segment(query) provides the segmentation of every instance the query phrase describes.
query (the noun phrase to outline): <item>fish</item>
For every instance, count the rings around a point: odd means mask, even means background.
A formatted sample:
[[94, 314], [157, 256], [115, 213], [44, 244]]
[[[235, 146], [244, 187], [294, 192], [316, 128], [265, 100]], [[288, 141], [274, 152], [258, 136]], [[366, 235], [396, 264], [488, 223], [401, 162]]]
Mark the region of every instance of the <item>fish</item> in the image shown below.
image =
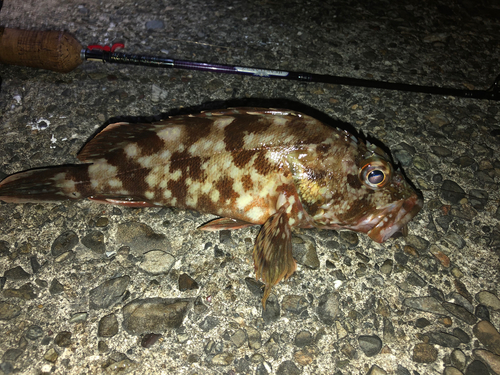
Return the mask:
[[134, 124], [123, 122], [108, 125], [86, 144], [78, 154], [79, 164], [39, 168], [10, 175], [0, 182], [0, 200], [9, 203], [44, 202], [89, 199], [95, 202], [132, 207], [167, 206], [193, 210], [219, 216], [198, 228], [205, 231], [232, 230], [257, 225], [262, 225], [253, 246], [253, 258], [256, 278], [265, 284], [262, 302], [264, 310], [272, 287], [293, 274], [298, 266], [292, 254], [292, 232], [293, 228], [343, 229], [364, 233], [376, 242], [381, 243], [403, 231], [423, 206], [422, 196], [392, 164], [389, 156], [380, 148], [369, 142], [357, 138], [347, 131], [329, 126], [310, 116], [293, 110], [244, 107], [173, 116], [158, 122]]

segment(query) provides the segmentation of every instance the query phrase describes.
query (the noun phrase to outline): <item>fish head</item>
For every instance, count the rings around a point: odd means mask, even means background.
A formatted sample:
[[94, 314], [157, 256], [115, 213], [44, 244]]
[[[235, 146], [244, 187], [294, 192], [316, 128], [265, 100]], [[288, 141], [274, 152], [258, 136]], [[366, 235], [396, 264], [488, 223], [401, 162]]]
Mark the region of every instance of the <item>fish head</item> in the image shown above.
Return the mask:
[[406, 224], [413, 219], [423, 206], [422, 196], [414, 189], [401, 173], [393, 167], [388, 156], [378, 146], [360, 141], [349, 135], [326, 143], [322, 146], [299, 151], [289, 156], [289, 163], [300, 200], [304, 209], [312, 220], [314, 226], [324, 229], [347, 229], [368, 234], [370, 238], [379, 243], [406, 231]]
[[423, 197], [410, 185], [401, 172], [393, 170], [388, 160], [375, 157], [366, 161], [365, 165], [360, 169], [360, 180], [372, 191], [365, 196], [365, 201], [370, 202], [362, 212], [356, 209], [356, 205], [351, 206], [351, 221], [349, 229], [365, 233], [373, 240], [380, 243], [390, 238], [399, 236], [400, 234], [407, 235], [407, 223], [411, 221], [423, 207]]

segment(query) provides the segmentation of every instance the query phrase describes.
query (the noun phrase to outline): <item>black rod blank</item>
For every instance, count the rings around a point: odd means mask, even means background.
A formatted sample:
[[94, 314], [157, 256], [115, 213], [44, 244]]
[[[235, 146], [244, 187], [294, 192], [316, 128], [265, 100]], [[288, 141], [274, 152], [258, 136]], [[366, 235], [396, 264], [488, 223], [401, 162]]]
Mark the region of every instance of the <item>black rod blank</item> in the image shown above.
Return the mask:
[[486, 90], [470, 90], [432, 86], [428, 86], [372, 80], [310, 73], [248, 67], [181, 60], [176, 60], [162, 57], [141, 55], [87, 48], [82, 50], [81, 55], [82, 60], [90, 60], [121, 64], [143, 65], [147, 66], [216, 72], [220, 73], [244, 75], [259, 77], [292, 80], [308, 82], [337, 84], [342, 85], [424, 93], [438, 95], [493, 100], [500, 101], [500, 74], [495, 80], [491, 87]]

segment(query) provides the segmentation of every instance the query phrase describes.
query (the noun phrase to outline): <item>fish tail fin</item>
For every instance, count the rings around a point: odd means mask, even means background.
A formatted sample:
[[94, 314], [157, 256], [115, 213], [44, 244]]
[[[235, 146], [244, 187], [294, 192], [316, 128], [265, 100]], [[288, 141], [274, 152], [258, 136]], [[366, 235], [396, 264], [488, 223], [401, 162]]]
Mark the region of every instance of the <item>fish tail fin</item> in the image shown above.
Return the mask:
[[77, 200], [90, 195], [89, 188], [88, 165], [78, 165], [54, 167], [35, 169], [17, 173], [9, 176], [0, 182], [0, 200], [9, 203], [25, 203], [48, 202], [54, 202], [66, 200]]

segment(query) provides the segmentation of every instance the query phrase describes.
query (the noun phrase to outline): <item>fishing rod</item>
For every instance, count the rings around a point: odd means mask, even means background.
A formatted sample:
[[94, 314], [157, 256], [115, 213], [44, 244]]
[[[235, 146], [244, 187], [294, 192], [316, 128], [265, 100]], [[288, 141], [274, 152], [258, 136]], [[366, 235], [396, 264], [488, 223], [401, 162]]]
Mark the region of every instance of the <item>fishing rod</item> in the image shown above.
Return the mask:
[[0, 63], [38, 68], [64, 73], [70, 72], [86, 60], [120, 64], [138, 65], [154, 67], [204, 71], [251, 76], [255, 77], [280, 79], [319, 83], [324, 83], [402, 91], [479, 99], [500, 100], [500, 75], [496, 77], [492, 85], [487, 90], [473, 90], [399, 83], [311, 73], [280, 70], [233, 65], [217, 64], [184, 60], [178, 60], [156, 56], [116, 52], [117, 48], [124, 48], [123, 44], [117, 43], [112, 46], [90, 45], [85, 49], [70, 33], [63, 31], [32, 31], [0, 27]]

